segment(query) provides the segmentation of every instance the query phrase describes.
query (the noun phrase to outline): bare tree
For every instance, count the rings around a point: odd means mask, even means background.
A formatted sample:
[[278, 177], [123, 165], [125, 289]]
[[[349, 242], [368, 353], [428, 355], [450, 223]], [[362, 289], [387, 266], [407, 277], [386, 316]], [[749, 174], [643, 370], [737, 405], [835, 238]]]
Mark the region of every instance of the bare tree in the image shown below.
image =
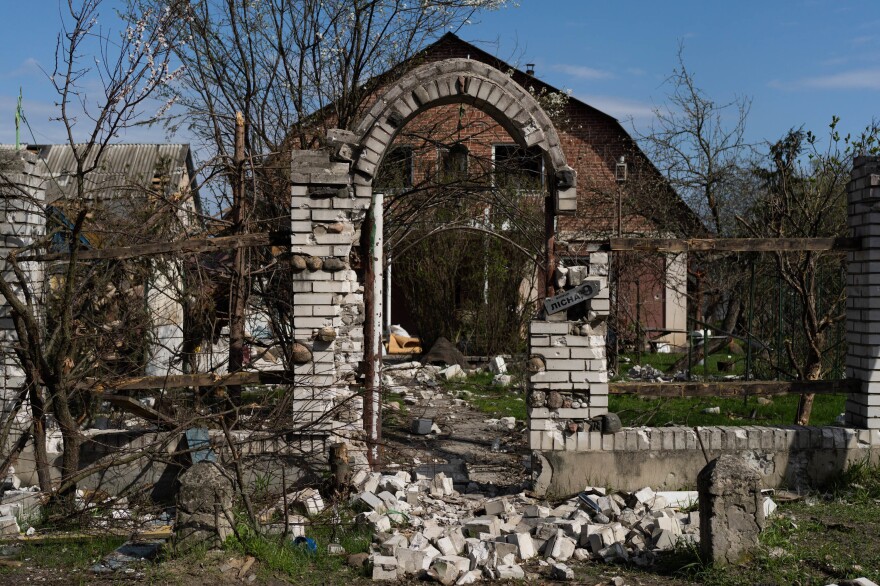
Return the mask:
[[[790, 131], [782, 138], [769, 146], [765, 164], [756, 169], [756, 175], [760, 182], [753, 206], [748, 215], [738, 218], [751, 236], [809, 238], [845, 236], [847, 231], [846, 190], [853, 155], [876, 151], [880, 129], [874, 122], [858, 137], [841, 136], [837, 129], [839, 119], [835, 117], [832, 121], [827, 139], [823, 140], [811, 132], [800, 129]], [[829, 348], [828, 333], [834, 325], [845, 319], [845, 284], [842, 279], [843, 261], [840, 255], [809, 251], [797, 253], [776, 252], [773, 257], [775, 268], [790, 292], [797, 300], [799, 327], [804, 342], [800, 346], [790, 337], [784, 341], [786, 352], [798, 379], [818, 380], [824, 377], [828, 362], [824, 357]], [[814, 394], [806, 394], [801, 397], [795, 419], [796, 424], [805, 425], [809, 423]]]
[[[670, 88], [666, 105], [656, 108], [654, 122], [647, 133], [638, 133], [638, 137], [648, 156], [682, 198], [703, 220], [709, 231], [720, 237], [735, 236], [740, 229], [735, 220], [737, 214], [748, 208], [749, 202], [741, 196], [746, 190], [752, 146], [745, 140], [745, 130], [751, 102], [747, 97], [736, 97], [731, 102], [720, 103], [708, 96], [696, 83], [694, 74], [685, 66], [683, 46], [678, 51], [678, 65], [666, 82]], [[722, 262], [702, 262], [696, 257], [690, 260], [692, 274], [697, 278], [701, 301], [705, 299], [707, 307], [698, 307], [698, 318], [718, 319], [721, 331], [733, 332], [740, 317], [743, 301], [739, 293], [743, 272], [737, 258], [732, 256]], [[716, 351], [725, 341], [720, 341], [707, 351]]]
[[[109, 244], [122, 235], [131, 239], [131, 229], [108, 223], [105, 202], [95, 195], [92, 175], [101, 168], [103, 151], [127, 128], [156, 116], [154, 94], [176, 76], [169, 59], [173, 33], [168, 12], [144, 11], [118, 36], [105, 33], [97, 24], [102, 0], [67, 1], [62, 18], [62, 30], [58, 38], [54, 68], [48, 76], [57, 96], [58, 115], [55, 120], [63, 125], [75, 161], [66, 178], [73, 186], [62, 205], [70, 222], [53, 228], [46, 202], [36, 202], [49, 230], [48, 236], [33, 243], [30, 250], [15, 251], [6, 258], [7, 270], [0, 282], [0, 292], [9, 306], [18, 338], [16, 352], [25, 377], [33, 424], [39, 478], [42, 490], [52, 490], [45, 450], [45, 423], [49, 410], [58, 422], [64, 441], [59, 496], [72, 496], [79, 466], [80, 427], [89, 410], [90, 395], [81, 382], [88, 375], [130, 372], [133, 362], [143, 366], [132, 354], [131, 339], [119, 340], [124, 331], [108, 323], [124, 324], [129, 334], [136, 337], [144, 318], [131, 312], [141, 305], [131, 303], [130, 295], [137, 291], [132, 279], [139, 280], [135, 262], [123, 269], [106, 263], [83, 263], [78, 257], [85, 234], [98, 234]], [[52, 278], [47, 286], [31, 280], [15, 256], [47, 250], [53, 238], [71, 253], [67, 260], [50, 266]], [[153, 218], [139, 216], [137, 224], [155, 229], [161, 212]]]

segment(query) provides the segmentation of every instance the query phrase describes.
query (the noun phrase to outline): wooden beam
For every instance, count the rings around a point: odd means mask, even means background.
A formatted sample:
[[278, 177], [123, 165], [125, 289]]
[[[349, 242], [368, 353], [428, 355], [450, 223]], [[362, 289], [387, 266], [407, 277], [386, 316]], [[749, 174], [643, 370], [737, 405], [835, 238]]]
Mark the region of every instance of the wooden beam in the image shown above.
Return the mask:
[[827, 251], [840, 252], [861, 250], [861, 238], [841, 237], [839, 238], [732, 238], [704, 239], [700, 238], [688, 239], [626, 238], [610, 238], [609, 249], [615, 251], [672, 252], [707, 251], [742, 252], [768, 252]]
[[173, 535], [173, 528], [169, 525], [163, 525], [157, 527], [133, 531], [112, 527], [92, 532], [57, 532], [38, 534], [32, 536], [20, 535], [0, 538], [0, 543], [4, 544], [19, 543], [45, 544], [75, 542], [102, 539], [111, 536], [126, 538], [133, 538], [145, 540], [156, 539], [170, 539]]
[[107, 401], [112, 405], [155, 424], [161, 428], [166, 429], [175, 429], [177, 426], [177, 422], [164, 414], [143, 404], [134, 398], [122, 395], [106, 394], [100, 398]]
[[609, 393], [618, 395], [629, 394], [650, 397], [740, 397], [744, 395], [776, 395], [809, 393], [822, 394], [835, 394], [857, 392], [860, 383], [856, 380], [847, 379], [828, 381], [740, 381], [718, 382], [666, 382], [662, 383], [640, 382], [615, 382], [609, 384]]
[[295, 372], [284, 370], [272, 370], [270, 371], [244, 371], [232, 374], [220, 375], [212, 373], [205, 373], [163, 376], [150, 376], [138, 377], [115, 380], [106, 380], [88, 379], [78, 386], [96, 393], [123, 391], [159, 389], [168, 389], [192, 387], [209, 387], [225, 385], [289, 384], [295, 382]]
[[[274, 232], [250, 233], [241, 235], [199, 239], [192, 239], [169, 242], [150, 243], [133, 246], [102, 249], [84, 250], [78, 251], [78, 260], [107, 260], [114, 259], [118, 260], [173, 253], [199, 253], [225, 251], [249, 247], [272, 246], [290, 246], [290, 232], [284, 231], [272, 231]], [[28, 255], [17, 258], [21, 261], [51, 261], [66, 260], [70, 258], [70, 253], [49, 253], [36, 255]]]

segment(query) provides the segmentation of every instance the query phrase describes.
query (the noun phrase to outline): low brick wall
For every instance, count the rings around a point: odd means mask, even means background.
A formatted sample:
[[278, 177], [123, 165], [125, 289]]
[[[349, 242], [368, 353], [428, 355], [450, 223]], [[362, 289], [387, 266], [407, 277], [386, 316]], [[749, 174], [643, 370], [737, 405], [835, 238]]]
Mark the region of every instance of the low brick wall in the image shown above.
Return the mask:
[[793, 489], [821, 486], [855, 462], [880, 461], [880, 431], [832, 427], [779, 426], [773, 427], [699, 427], [699, 436], [706, 451], [705, 457], [694, 428], [676, 427], [629, 428], [613, 434], [589, 433], [581, 437], [565, 437], [563, 444], [534, 452], [533, 469], [537, 492], [552, 497], [575, 495], [586, 486], [608, 486], [623, 490], [635, 490], [644, 486], [668, 490], [691, 489], [696, 486], [696, 475], [706, 462], [723, 454], [735, 454], [744, 458], [762, 473], [765, 487], [785, 487]]

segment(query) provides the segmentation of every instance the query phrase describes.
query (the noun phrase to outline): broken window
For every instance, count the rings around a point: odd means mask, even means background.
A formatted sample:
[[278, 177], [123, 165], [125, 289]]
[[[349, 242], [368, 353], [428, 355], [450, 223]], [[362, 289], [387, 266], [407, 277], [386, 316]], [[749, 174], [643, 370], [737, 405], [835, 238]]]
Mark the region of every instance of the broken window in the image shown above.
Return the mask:
[[524, 148], [514, 144], [498, 144], [493, 146], [493, 159], [494, 165], [493, 180], [495, 187], [531, 191], [543, 189], [543, 160], [542, 151], [537, 147]]
[[413, 151], [412, 147], [406, 146], [396, 146], [389, 150], [385, 156], [374, 183], [375, 188], [390, 190], [398, 190], [413, 187]]
[[439, 163], [441, 178], [443, 182], [461, 181], [467, 179], [469, 150], [466, 146], [460, 143], [455, 143], [449, 147], [440, 149], [439, 154]]

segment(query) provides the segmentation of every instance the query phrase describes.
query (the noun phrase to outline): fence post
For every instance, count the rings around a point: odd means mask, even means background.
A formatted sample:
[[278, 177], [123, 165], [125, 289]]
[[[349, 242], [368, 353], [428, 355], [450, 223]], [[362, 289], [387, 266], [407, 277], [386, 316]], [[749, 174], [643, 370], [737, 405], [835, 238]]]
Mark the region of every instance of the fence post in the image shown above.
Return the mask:
[[868, 429], [880, 429], [880, 204], [880, 157], [875, 156], [854, 158], [851, 179], [847, 187], [849, 233], [853, 237], [861, 238], [861, 250], [848, 253], [846, 328], [847, 349], [846, 370], [847, 377], [858, 380], [860, 384], [859, 391], [850, 394], [846, 404], [846, 424]]

